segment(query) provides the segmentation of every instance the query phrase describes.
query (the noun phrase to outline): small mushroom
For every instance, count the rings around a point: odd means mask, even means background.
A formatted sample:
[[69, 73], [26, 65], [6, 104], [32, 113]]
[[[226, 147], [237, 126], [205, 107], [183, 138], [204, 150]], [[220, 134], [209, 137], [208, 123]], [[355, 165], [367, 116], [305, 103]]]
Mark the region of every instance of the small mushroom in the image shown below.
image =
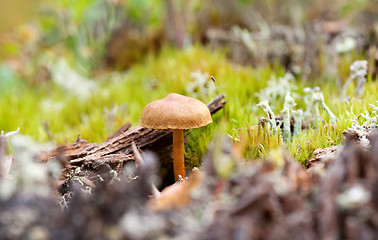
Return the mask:
[[173, 129], [173, 154], [174, 176], [176, 181], [180, 179], [179, 175], [183, 178], [185, 178], [184, 147], [184, 143], [183, 130], [197, 128], [204, 126], [212, 122], [211, 114], [207, 106], [197, 99], [180, 95], [181, 94], [171, 93], [167, 97], [152, 102], [146, 105], [142, 112], [140, 124], [142, 127], [156, 129]]

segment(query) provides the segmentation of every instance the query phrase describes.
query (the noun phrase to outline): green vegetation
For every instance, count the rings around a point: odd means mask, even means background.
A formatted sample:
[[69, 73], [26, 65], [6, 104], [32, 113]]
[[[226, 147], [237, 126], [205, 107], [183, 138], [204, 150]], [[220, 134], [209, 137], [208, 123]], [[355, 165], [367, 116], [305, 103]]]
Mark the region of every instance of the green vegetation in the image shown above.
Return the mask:
[[[3, 131], [11, 131], [20, 127], [22, 134], [30, 135], [39, 141], [49, 141], [48, 136], [43, 124], [48, 122], [49, 130], [57, 144], [74, 141], [78, 134], [89, 141], [100, 143], [119, 127], [129, 121], [134, 125], [138, 124], [141, 111], [146, 104], [156, 99], [165, 97], [168, 93], [173, 92], [188, 95], [193, 94], [185, 91], [185, 86], [192, 81], [190, 74], [198, 70], [214, 75], [221, 93], [225, 93], [227, 101], [226, 112], [230, 119], [231, 126], [221, 112], [214, 115], [214, 123], [207, 127], [190, 131], [187, 147], [187, 158], [193, 165], [198, 165], [206, 149], [207, 144], [212, 138], [215, 132], [225, 132], [234, 137], [242, 147], [244, 156], [248, 159], [265, 156], [270, 149], [276, 148], [281, 144], [280, 135], [274, 136], [266, 129], [262, 129], [256, 125], [261, 116], [265, 116], [264, 112], [256, 107], [258, 100], [256, 93], [266, 87], [271, 76], [283, 77], [284, 71], [280, 66], [257, 68], [235, 66], [227, 61], [223, 51], [212, 52], [201, 47], [194, 47], [181, 51], [166, 48], [156, 57], [151, 56], [143, 63], [136, 65], [127, 72], [103, 74], [95, 80], [96, 87], [87, 98], [72, 94], [72, 90], [67, 90], [52, 82], [46, 82], [39, 88], [33, 88], [25, 83], [15, 82], [13, 86], [7, 86], [10, 90], [2, 95], [0, 101], [0, 125]], [[367, 109], [372, 111], [367, 105], [376, 101], [375, 96], [378, 90], [378, 85], [374, 82], [368, 81], [365, 93], [361, 99], [353, 98], [348, 104], [338, 97], [338, 91], [333, 81], [323, 83], [320, 87], [324, 94], [325, 101], [337, 117], [337, 124], [332, 126], [325, 111], [320, 110], [322, 119], [318, 130], [313, 126], [301, 132], [300, 136], [294, 136], [292, 142], [286, 143], [290, 153], [301, 162], [311, 157], [312, 152], [316, 149], [339, 144], [342, 140], [342, 131], [350, 126], [350, 119], [362, 113]], [[298, 109], [304, 107], [303, 98], [303, 88], [307, 86], [298, 79], [292, 83], [298, 85], [297, 95]], [[283, 101], [278, 100], [269, 104], [278, 109], [282, 108]], [[217, 95], [211, 91], [202, 101], [207, 102]], [[3, 67], [2, 71], [3, 75], [12, 70]], [[349, 90], [351, 94], [354, 90], [351, 86]], [[347, 72], [348, 68], [339, 70]], [[9, 77], [14, 76], [9, 72]]]
[[[72, 143], [79, 134], [90, 142], [100, 143], [127, 121], [137, 126], [142, 108], [148, 103], [173, 92], [198, 98], [206, 103], [217, 96], [209, 76], [215, 77], [219, 91], [227, 96], [226, 112], [230, 122], [221, 112], [214, 115], [214, 123], [207, 127], [188, 131], [189, 140], [186, 151], [188, 163], [196, 166], [200, 163], [209, 143], [217, 132], [228, 134], [233, 139], [241, 154], [249, 160], [264, 156], [272, 149], [284, 144], [298, 161], [303, 162], [310, 158], [314, 149], [339, 144], [342, 140], [342, 131], [351, 125], [351, 119], [359, 119], [360, 114], [372, 110], [368, 105], [376, 102], [378, 84], [372, 81], [369, 73], [363, 95], [364, 73], [358, 78], [350, 73], [350, 65], [357, 60], [366, 59], [367, 51], [356, 48], [356, 39], [341, 38], [335, 41], [337, 60], [327, 49], [326, 40], [317, 39], [319, 54], [309, 65], [297, 63], [301, 46], [294, 41], [296, 34], [291, 25], [300, 26], [303, 22], [322, 17], [322, 6], [315, 1], [292, 1], [281, 8], [288, 10], [278, 16], [270, 14], [281, 7], [280, 1], [225, 1], [228, 5], [219, 6], [209, 3], [178, 1], [175, 11], [158, 1], [126, 1], [112, 0], [80, 1], [66, 0], [62, 1], [40, 1], [38, 7], [39, 16], [31, 23], [16, 26], [12, 33], [0, 37], [0, 130], [7, 132], [20, 128], [20, 133], [28, 135], [41, 142], [53, 140], [55, 144]], [[258, 127], [259, 118], [267, 115], [256, 105], [265, 99], [276, 115], [283, 109], [284, 99], [288, 92], [297, 104], [291, 115], [296, 117], [302, 115], [295, 110], [303, 109], [303, 121], [309, 124], [309, 128], [295, 135], [290, 137], [286, 130], [285, 139], [291, 139], [283, 143], [280, 131], [275, 136], [268, 127]], [[220, 29], [226, 24], [240, 46], [245, 46], [246, 58], [253, 66], [240, 65], [232, 61], [234, 48], [232, 44], [215, 48], [198, 42], [203, 32], [213, 28]], [[342, 19], [348, 17], [354, 22], [359, 14], [369, 13], [369, 2], [336, 1], [330, 12]], [[330, 119], [323, 108], [319, 109], [320, 118], [316, 117], [318, 110], [306, 111], [305, 88], [314, 89], [318, 86], [324, 97], [325, 102], [321, 103], [322, 95], [318, 96], [321, 105], [326, 104], [338, 120]], [[181, 16], [186, 25], [174, 34], [163, 33], [172, 26], [163, 20], [171, 14]], [[271, 38], [269, 45], [266, 40], [276, 23], [288, 24], [286, 40]], [[291, 65], [289, 70], [298, 75], [285, 83], [285, 68], [279, 59], [284, 55], [291, 55]], [[184, 36], [191, 38], [194, 45], [186, 44], [182, 49], [172, 47], [172, 43]], [[254, 14], [248, 23], [256, 22], [256, 26], [243, 22], [255, 5], [262, 15]], [[313, 75], [297, 69], [313, 67]], [[337, 73], [328, 74], [327, 65], [332, 65]], [[356, 84], [351, 82], [356, 77], [361, 83], [356, 92]], [[346, 90], [346, 96], [359, 95], [346, 100], [342, 98]], [[331, 22], [331, 26], [342, 28], [336, 22]], [[228, 13], [222, 12], [222, 8], [226, 8]], [[341, 89], [345, 82], [347, 88]], [[272, 57], [274, 63], [267, 60]]]

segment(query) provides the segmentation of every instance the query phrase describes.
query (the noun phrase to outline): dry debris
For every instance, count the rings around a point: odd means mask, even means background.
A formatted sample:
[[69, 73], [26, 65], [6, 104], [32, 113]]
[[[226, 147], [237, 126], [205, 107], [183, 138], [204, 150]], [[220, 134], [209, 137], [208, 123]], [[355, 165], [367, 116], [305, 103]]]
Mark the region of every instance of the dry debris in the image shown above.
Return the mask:
[[[246, 164], [239, 161], [232, 152], [232, 143], [227, 143], [227, 139], [220, 141], [222, 146], [211, 145], [202, 169], [195, 172], [201, 175], [200, 181], [194, 181], [174, 194], [174, 201], [166, 201], [158, 211], [153, 210], [151, 197], [151, 183], [158, 184], [156, 168], [158, 163], [156, 156], [146, 152], [142, 154], [144, 162], [139, 168], [132, 169], [126, 165], [122, 173], [117, 176], [112, 175], [110, 169], [102, 171], [98, 178], [104, 179], [87, 193], [79, 181], [73, 181], [68, 190], [69, 195], [59, 198], [63, 212], [52, 187], [50, 195], [16, 193], [9, 200], [0, 200], [0, 239], [31, 238], [35, 235], [56, 239], [166, 239], [173, 238], [196, 239], [369, 239], [375, 239], [378, 234], [378, 134], [371, 137], [372, 148], [366, 149], [352, 141], [347, 141], [324, 167], [324, 173], [309, 172], [294, 160], [284, 154], [276, 159], [269, 159], [253, 164]], [[218, 171], [216, 164], [219, 157], [235, 162], [232, 172], [225, 175]], [[84, 180], [83, 186], [91, 186], [91, 182]], [[185, 182], [178, 185], [184, 186]]]
[[[156, 168], [158, 163], [156, 156], [148, 153], [142, 154], [144, 162], [139, 168], [124, 167], [122, 173], [116, 176], [112, 175], [111, 169], [103, 170], [98, 177], [102, 179], [90, 193], [83, 191], [84, 186], [91, 186], [91, 182], [84, 180], [83, 185], [78, 181], [73, 181], [68, 190], [69, 196], [59, 197], [63, 212], [52, 187], [50, 195], [16, 193], [9, 199], [0, 201], [0, 239], [31, 238], [35, 233], [53, 239], [160, 239], [175, 238], [198, 239], [373, 239], [378, 235], [378, 134], [371, 137], [371, 149], [366, 149], [349, 140], [324, 168], [324, 173], [309, 172], [295, 161], [284, 154], [278, 159], [269, 159], [253, 164], [245, 164], [239, 161], [232, 152], [232, 144], [223, 139], [220, 146], [213, 144], [210, 148], [200, 173], [202, 181], [194, 181], [194, 187], [183, 188], [176, 194], [174, 202], [167, 202], [158, 212], [152, 209], [151, 202], [151, 183], [158, 184]], [[216, 165], [219, 157], [235, 162], [233, 171], [228, 174], [221, 174]]]
[[323, 149], [321, 148], [315, 150], [313, 153], [315, 155], [314, 158], [311, 159], [307, 161], [306, 167], [309, 168], [310, 168], [317, 165], [324, 165], [325, 162], [333, 157], [337, 152], [339, 148], [338, 146], [331, 146]]

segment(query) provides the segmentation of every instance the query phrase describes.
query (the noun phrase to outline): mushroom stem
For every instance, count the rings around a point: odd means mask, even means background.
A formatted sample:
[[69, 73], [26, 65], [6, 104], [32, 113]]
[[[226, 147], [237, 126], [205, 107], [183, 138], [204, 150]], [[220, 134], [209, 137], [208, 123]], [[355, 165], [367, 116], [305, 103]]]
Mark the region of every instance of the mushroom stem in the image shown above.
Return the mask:
[[173, 161], [174, 173], [175, 181], [179, 181], [179, 176], [180, 174], [182, 178], [185, 178], [185, 173], [184, 152], [184, 143], [183, 130], [181, 129], [173, 129]]

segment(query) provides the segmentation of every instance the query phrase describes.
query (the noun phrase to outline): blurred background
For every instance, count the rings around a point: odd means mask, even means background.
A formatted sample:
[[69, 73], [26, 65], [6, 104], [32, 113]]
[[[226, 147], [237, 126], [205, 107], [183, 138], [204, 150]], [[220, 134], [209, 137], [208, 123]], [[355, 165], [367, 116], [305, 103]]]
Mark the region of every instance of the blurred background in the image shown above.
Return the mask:
[[361, 51], [366, 51], [369, 45], [377, 39], [378, 0], [340, 0], [330, 1], [292, 0], [283, 2], [276, 0], [261, 1], [257, 0], [211, 0], [206, 2], [195, 0], [184, 1], [160, 0], [85, 0], [80, 2], [72, 0], [53, 1], [45, 0], [32, 1], [20, 0], [2, 0], [0, 12], [1, 60], [18, 61], [21, 54], [33, 59], [39, 54], [45, 54], [44, 51], [61, 52], [74, 59], [89, 71], [100, 70], [107, 68], [122, 70], [141, 60], [149, 53], [157, 53], [166, 43], [182, 49], [194, 44], [210, 45], [214, 47], [227, 46], [229, 58], [239, 63], [248, 64], [263, 64], [280, 60], [289, 68], [301, 67], [295, 61], [298, 54], [307, 51], [319, 56], [319, 50], [325, 50], [327, 43], [333, 42], [338, 53], [356, 48]]

